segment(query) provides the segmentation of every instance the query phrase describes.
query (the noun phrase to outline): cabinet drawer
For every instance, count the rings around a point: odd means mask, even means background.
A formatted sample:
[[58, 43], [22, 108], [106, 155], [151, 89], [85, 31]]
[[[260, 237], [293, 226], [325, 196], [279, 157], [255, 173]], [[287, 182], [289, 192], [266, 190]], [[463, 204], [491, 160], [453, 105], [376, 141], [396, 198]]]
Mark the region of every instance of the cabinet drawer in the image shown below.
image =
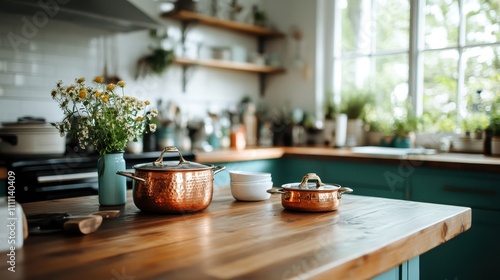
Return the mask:
[[465, 206], [480, 209], [500, 210], [500, 174], [474, 172], [426, 169], [417, 169], [412, 177], [411, 186], [411, 196], [412, 200]]

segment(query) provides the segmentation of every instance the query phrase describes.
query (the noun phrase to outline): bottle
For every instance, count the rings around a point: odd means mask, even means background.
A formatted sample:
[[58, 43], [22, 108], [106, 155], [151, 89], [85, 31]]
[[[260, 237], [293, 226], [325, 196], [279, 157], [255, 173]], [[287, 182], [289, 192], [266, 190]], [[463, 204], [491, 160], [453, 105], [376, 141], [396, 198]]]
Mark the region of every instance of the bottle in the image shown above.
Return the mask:
[[257, 145], [257, 119], [255, 115], [255, 105], [252, 103], [248, 103], [245, 112], [243, 116], [243, 123], [245, 128], [246, 140], [246, 145], [248, 146], [252, 146], [252, 147]]
[[245, 149], [246, 145], [246, 142], [245, 129], [243, 125], [238, 124], [234, 126], [233, 127], [231, 134], [231, 147], [236, 149], [238, 150]]

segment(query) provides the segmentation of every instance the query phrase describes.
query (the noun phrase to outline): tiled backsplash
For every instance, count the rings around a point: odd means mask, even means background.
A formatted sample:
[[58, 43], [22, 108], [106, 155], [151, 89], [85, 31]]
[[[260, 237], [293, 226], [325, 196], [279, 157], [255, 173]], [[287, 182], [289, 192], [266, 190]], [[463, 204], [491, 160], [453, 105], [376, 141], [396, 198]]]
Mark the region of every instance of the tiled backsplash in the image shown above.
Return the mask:
[[[108, 73], [117, 75], [127, 82], [126, 93], [154, 101], [160, 98], [166, 101], [174, 101], [189, 115], [195, 117], [204, 115], [209, 108], [217, 110], [237, 103], [245, 94], [258, 98], [258, 76], [251, 74], [194, 67], [190, 68], [187, 92], [183, 94], [181, 84], [181, 68], [173, 65], [163, 76], [151, 76], [135, 79], [136, 63], [141, 56], [146, 55], [152, 42], [148, 36], [148, 31], [112, 34], [98, 29], [85, 27], [66, 22], [52, 20], [35, 31], [27, 29], [23, 16], [0, 14], [0, 122], [15, 121], [18, 117], [27, 115], [47, 118], [46, 121], [59, 121], [62, 117], [61, 111], [50, 97], [50, 91], [60, 79], [67, 84], [72, 83], [75, 78], [83, 76], [90, 80], [97, 75], [103, 74], [104, 62], [103, 63], [104, 51], [103, 42], [105, 37], [115, 48], [112, 53], [117, 57], [113, 64], [108, 67]], [[254, 38], [238, 37], [237, 33], [227, 35], [217, 30], [204, 29], [192, 32], [191, 37], [206, 43], [231, 41], [235, 35], [238, 43], [250, 48], [255, 47]], [[179, 28], [173, 23], [170, 28]]]

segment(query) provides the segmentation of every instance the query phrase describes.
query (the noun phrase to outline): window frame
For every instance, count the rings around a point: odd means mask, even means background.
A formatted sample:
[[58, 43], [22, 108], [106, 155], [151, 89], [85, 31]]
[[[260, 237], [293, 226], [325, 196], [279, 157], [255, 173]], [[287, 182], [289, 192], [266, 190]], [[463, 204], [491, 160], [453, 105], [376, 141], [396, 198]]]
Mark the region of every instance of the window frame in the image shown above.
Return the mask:
[[[424, 29], [424, 9], [427, 1], [409, 0], [410, 12], [409, 48], [407, 52], [387, 51], [380, 51], [375, 54], [351, 54], [347, 56], [341, 54], [341, 45], [342, 27], [339, 23], [341, 19], [341, 9], [338, 7], [340, 0], [318, 0], [318, 14], [323, 14], [317, 22], [323, 26], [318, 30], [318, 37], [323, 36], [322, 49], [317, 50], [327, 62], [322, 65], [324, 76], [317, 84], [317, 96], [324, 96], [325, 92], [329, 90], [335, 93], [333, 103], [340, 104], [341, 81], [342, 73], [341, 66], [342, 58], [355, 57], [368, 57], [383, 56], [389, 54], [396, 54], [407, 53], [409, 66], [408, 81], [408, 97], [417, 116], [421, 116], [424, 111], [424, 68], [423, 57], [426, 52], [453, 50], [458, 51], [457, 71], [458, 76], [457, 83], [457, 90], [454, 94], [457, 98], [457, 106], [456, 133], [460, 132], [460, 125], [463, 119], [462, 112], [466, 105], [464, 101], [465, 89], [466, 60], [464, 58], [464, 50], [476, 47], [500, 47], [500, 42], [488, 43], [466, 43], [466, 15], [464, 11], [464, 0], [458, 0], [459, 8], [459, 33], [457, 45], [440, 48], [425, 48]], [[374, 2], [377, 0], [369, 0]]]

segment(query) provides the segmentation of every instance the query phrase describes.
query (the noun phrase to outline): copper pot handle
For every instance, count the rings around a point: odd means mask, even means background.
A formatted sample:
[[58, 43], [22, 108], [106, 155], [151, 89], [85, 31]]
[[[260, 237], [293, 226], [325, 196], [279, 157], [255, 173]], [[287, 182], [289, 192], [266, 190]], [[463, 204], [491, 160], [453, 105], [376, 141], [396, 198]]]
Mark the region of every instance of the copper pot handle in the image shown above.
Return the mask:
[[307, 188], [307, 184], [309, 180], [317, 180], [316, 187], [317, 188], [326, 184], [322, 183], [320, 178], [317, 174], [313, 173], [309, 173], [304, 176], [303, 177], [301, 182], [298, 186], [298, 188]]
[[224, 170], [225, 170], [226, 167], [224, 166], [214, 166], [212, 167], [213, 173], [214, 175]]
[[130, 178], [134, 180], [140, 181], [144, 183], [146, 183], [146, 180], [142, 178], [135, 176], [135, 174], [131, 172], [119, 171], [117, 171], [116, 174], [119, 175], [124, 176]]
[[189, 161], [186, 161], [183, 157], [179, 150], [176, 147], [172, 146], [168, 146], [164, 148], [160, 155], [158, 159], [156, 159], [153, 163], [154, 166], [163, 166], [163, 157], [164, 153], [169, 152], [177, 152], [179, 155], [180, 159], [179, 164], [189, 163]]
[[285, 194], [285, 192], [283, 188], [272, 188], [265, 191], [268, 193], [273, 194]]
[[342, 195], [342, 194], [346, 193], [350, 193], [353, 192], [353, 189], [346, 187], [340, 187], [337, 192], [337, 196], [339, 200], [340, 199]]

